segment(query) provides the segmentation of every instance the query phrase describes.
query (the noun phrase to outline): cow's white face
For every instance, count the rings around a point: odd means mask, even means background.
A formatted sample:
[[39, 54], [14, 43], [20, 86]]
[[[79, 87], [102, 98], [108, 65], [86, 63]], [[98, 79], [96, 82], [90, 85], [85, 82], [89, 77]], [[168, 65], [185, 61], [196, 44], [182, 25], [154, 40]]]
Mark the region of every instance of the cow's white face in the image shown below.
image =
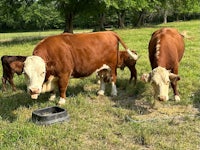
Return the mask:
[[170, 82], [169, 76], [170, 72], [164, 68], [160, 67], [156, 67], [158, 68], [153, 69], [151, 73], [151, 81], [150, 81], [154, 89], [155, 94], [154, 97], [159, 99], [160, 100], [166, 100], [170, 99], [168, 97], [169, 86]]
[[24, 63], [24, 73], [27, 85], [27, 91], [31, 96], [32, 99], [37, 99], [39, 94], [40, 94], [42, 89], [42, 85], [45, 79], [46, 71], [45, 63], [43, 59], [41, 57], [35, 56], [28, 56]]
[[170, 73], [170, 71], [165, 69], [165, 68], [158, 66], [160, 67], [158, 67], [154, 69], [148, 74], [143, 74], [142, 76], [142, 80], [148, 82], [150, 82], [152, 84], [154, 91], [154, 98], [157, 99], [162, 100], [160, 101], [165, 101], [169, 99], [168, 94], [170, 81], [174, 81], [177, 77], [178, 79], [178, 75], [176, 75], [172, 73]]

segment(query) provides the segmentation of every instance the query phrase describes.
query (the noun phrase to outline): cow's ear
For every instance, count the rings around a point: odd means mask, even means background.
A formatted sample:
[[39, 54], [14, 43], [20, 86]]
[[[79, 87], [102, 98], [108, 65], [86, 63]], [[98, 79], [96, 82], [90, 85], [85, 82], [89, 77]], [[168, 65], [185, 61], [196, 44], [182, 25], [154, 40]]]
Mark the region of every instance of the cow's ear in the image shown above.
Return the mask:
[[169, 76], [170, 81], [173, 82], [180, 80], [180, 76], [176, 75], [177, 74], [170, 73]]
[[147, 74], [145, 73], [141, 76], [141, 80], [145, 82], [150, 82], [151, 78], [151, 73]]

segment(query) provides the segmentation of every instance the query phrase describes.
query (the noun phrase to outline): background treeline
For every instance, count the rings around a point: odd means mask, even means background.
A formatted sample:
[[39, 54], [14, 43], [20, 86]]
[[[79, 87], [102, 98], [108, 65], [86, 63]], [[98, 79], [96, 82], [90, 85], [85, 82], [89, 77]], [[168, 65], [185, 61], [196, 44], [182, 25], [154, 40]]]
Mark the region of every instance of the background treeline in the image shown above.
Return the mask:
[[200, 4], [199, 0], [0, 0], [0, 32], [21, 31], [39, 30], [56, 29], [62, 29], [66, 32], [73, 32], [73, 28], [92, 28], [95, 30], [105, 30], [106, 27], [124, 28], [127, 27], [138, 27], [150, 24], [161, 23], [166, 23], [170, 21], [177, 21], [184, 20], [199, 19], [200, 15]]

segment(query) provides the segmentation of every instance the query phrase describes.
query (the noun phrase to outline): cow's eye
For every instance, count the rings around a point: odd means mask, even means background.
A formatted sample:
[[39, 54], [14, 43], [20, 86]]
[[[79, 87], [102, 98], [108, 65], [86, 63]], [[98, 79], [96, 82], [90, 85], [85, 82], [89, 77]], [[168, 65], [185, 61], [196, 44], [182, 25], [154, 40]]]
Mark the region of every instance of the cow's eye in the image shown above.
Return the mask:
[[160, 83], [155, 81], [152, 81], [152, 85], [155, 86], [159, 86]]
[[44, 76], [45, 74], [45, 72], [43, 72], [39, 75]]
[[25, 72], [23, 72], [25, 79], [28, 79], [29, 78], [27, 73]]
[[151, 83], [152, 85], [156, 85], [156, 84], [153, 80]]
[[24, 71], [23, 70], [22, 74], [26, 75], [28, 74]]

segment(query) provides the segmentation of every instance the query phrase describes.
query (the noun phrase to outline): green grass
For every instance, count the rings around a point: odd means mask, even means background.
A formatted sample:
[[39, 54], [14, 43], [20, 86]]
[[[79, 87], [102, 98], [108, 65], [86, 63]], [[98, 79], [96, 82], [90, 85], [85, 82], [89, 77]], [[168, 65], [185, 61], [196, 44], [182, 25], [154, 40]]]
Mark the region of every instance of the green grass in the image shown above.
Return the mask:
[[[138, 79], [143, 73], [151, 70], [148, 58], [147, 48], [151, 34], [156, 30], [162, 27], [172, 27], [176, 28], [181, 32], [187, 31], [188, 38], [185, 39], [185, 53], [179, 68], [179, 75], [182, 77], [178, 84], [181, 97], [181, 102], [177, 102], [173, 101], [173, 94], [170, 88], [170, 101], [163, 103], [158, 103], [158, 109], [151, 109], [152, 94], [152, 90], [151, 86], [138, 80], [136, 85], [128, 84], [130, 74], [127, 68], [124, 71], [118, 70], [118, 75], [117, 86], [119, 95], [116, 97], [110, 97], [110, 85], [107, 86], [106, 92], [106, 96], [95, 96], [99, 86], [96, 83], [95, 75], [82, 79], [71, 79], [67, 92], [67, 100], [66, 105], [62, 106], [66, 109], [70, 115], [70, 122], [59, 123], [48, 126], [39, 126], [32, 123], [31, 118], [32, 111], [37, 109], [55, 105], [56, 102], [48, 102], [49, 93], [41, 94], [38, 100], [31, 100], [25, 91], [26, 87], [24, 81], [24, 77], [16, 75], [14, 79], [18, 89], [16, 92], [12, 92], [10, 86], [8, 91], [4, 93], [0, 92], [0, 147], [4, 150], [14, 150], [19, 149], [23, 150], [44, 149], [52, 150], [55, 149], [86, 150], [90, 149], [97, 150], [125, 150], [129, 149], [136, 150], [140, 149], [161, 150], [193, 150], [200, 149], [200, 81], [199, 77], [200, 35], [199, 29], [200, 21], [191, 21], [187, 22], [176, 22], [143, 28], [133, 29], [115, 30], [130, 48], [136, 50], [140, 56], [140, 58], [137, 63]], [[57, 30], [58, 31], [17, 33], [10, 33], [0, 34], [0, 56], [5, 55], [31, 55], [33, 49], [37, 43], [46, 36], [55, 34], [59, 34], [63, 31]], [[2, 75], [2, 67], [0, 67], [0, 72]], [[84, 30], [79, 32], [88, 32]]]

